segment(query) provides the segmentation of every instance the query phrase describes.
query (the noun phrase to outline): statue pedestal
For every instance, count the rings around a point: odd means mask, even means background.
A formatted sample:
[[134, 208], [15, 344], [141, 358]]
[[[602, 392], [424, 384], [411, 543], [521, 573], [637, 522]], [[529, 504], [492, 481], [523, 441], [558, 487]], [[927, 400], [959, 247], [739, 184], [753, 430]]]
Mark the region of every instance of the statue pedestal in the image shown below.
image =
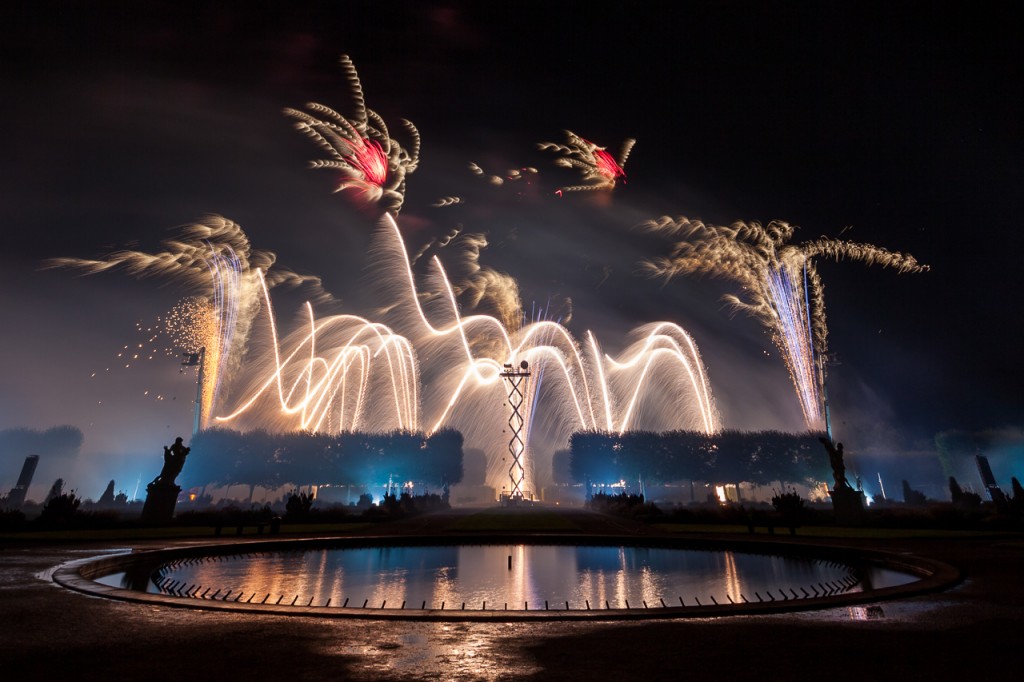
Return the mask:
[[846, 526], [854, 526], [862, 524], [865, 520], [864, 505], [864, 493], [849, 487], [842, 487], [830, 491], [834, 514], [837, 525]]
[[155, 482], [147, 485], [147, 496], [141, 516], [141, 520], [145, 523], [168, 523], [172, 520], [177, 499], [181, 491], [180, 486], [172, 483]]

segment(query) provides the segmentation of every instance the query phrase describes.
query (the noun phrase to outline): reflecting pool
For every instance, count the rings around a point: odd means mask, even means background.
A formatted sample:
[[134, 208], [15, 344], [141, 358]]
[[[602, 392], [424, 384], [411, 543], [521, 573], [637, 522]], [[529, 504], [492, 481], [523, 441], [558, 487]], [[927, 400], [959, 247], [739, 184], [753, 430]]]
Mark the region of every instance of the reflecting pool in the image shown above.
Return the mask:
[[96, 580], [104, 584], [184, 597], [270, 604], [385, 609], [560, 610], [646, 608], [790, 600], [884, 588], [913, 582], [917, 577], [872, 565], [859, 566], [821, 559], [730, 551], [623, 546], [518, 544], [488, 544], [448, 546], [389, 546], [276, 551], [182, 559], [161, 565], [141, 579], [118, 572]]

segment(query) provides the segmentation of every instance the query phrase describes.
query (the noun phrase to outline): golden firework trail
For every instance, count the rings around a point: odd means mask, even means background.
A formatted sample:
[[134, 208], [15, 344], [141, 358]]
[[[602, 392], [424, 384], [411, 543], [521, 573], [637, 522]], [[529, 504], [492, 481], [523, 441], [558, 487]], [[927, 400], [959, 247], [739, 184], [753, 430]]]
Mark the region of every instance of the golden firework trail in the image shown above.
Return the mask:
[[[525, 423], [543, 435], [524, 434], [530, 450], [541, 440], [553, 453], [577, 429], [595, 429], [622, 432], [630, 428], [719, 430], [720, 426], [706, 371], [693, 339], [678, 325], [661, 321], [635, 331], [636, 341], [617, 357], [606, 356], [592, 332], [580, 344], [564, 326], [545, 319], [511, 328], [497, 316], [461, 314], [459, 300], [438, 256], [433, 256], [427, 287], [441, 292], [440, 296], [426, 295], [416, 280], [397, 223], [387, 213], [381, 222], [375, 269], [381, 279], [391, 285], [396, 301], [387, 309], [388, 324], [350, 315], [316, 318], [311, 305], [307, 305], [308, 325], [282, 338], [274, 321], [269, 292], [263, 288], [269, 353], [246, 367], [236, 407], [216, 418], [216, 422], [243, 429], [254, 428], [332, 432], [351, 430], [382, 431], [397, 429], [435, 431], [445, 426], [461, 430], [469, 447], [483, 447], [491, 456], [487, 483], [500, 488], [507, 473], [500, 460], [509, 438], [502, 434], [508, 415], [501, 373], [504, 365], [526, 361], [545, 377], [541, 396], [527, 388]], [[524, 456], [530, 489], [535, 479], [532, 460]]]
[[[522, 197], [526, 195], [527, 187], [533, 183], [534, 178], [538, 173], [537, 169], [532, 167], [526, 167], [507, 169], [503, 175], [496, 175], [485, 172], [483, 168], [473, 162], [469, 162], [468, 167], [472, 174], [491, 186], [500, 188], [506, 184], [516, 189], [516, 196]], [[431, 206], [437, 208], [444, 208], [451, 207], [466, 203], [466, 198], [458, 196], [445, 196], [437, 199]]]
[[69, 268], [79, 270], [85, 275], [121, 270], [136, 278], [163, 277], [192, 288], [200, 295], [214, 296], [215, 283], [210, 276], [209, 259], [218, 256], [230, 256], [236, 258], [244, 277], [249, 278], [258, 270], [263, 273], [268, 286], [309, 287], [313, 301], [323, 303], [333, 301], [333, 296], [325, 290], [319, 277], [298, 274], [276, 265], [276, 255], [271, 251], [252, 248], [247, 235], [237, 223], [217, 215], [211, 215], [198, 222], [182, 228], [179, 237], [162, 241], [163, 250], [153, 253], [134, 250], [115, 251], [99, 259], [55, 258], [44, 261], [43, 268]]
[[165, 318], [165, 333], [170, 337], [175, 348], [187, 357], [203, 358], [204, 368], [208, 366], [212, 369], [203, 371], [200, 375], [201, 384], [198, 388], [199, 428], [207, 426], [207, 418], [213, 406], [222, 373], [218, 371], [222, 358], [227, 357], [221, 350], [230, 347], [230, 337], [226, 343], [222, 343], [220, 318], [217, 305], [208, 298], [195, 296], [183, 298], [174, 306]]
[[488, 184], [499, 186], [507, 182], [517, 182], [527, 178], [538, 173], [537, 169], [532, 167], [515, 168], [506, 170], [503, 176], [486, 173], [483, 168], [474, 162], [469, 162], [468, 167], [472, 174], [485, 179]]
[[182, 352], [192, 354], [213, 343], [216, 330], [215, 311], [208, 297], [188, 296], [177, 302], [163, 319], [164, 331], [170, 338], [174, 346]]
[[728, 227], [711, 225], [684, 217], [677, 218], [664, 217], [643, 223], [640, 228], [678, 238], [669, 256], [646, 260], [641, 266], [649, 275], [670, 280], [679, 275], [708, 275], [732, 280], [740, 285], [746, 298], [730, 295], [725, 297], [734, 310], [742, 311], [755, 318], [771, 332], [773, 341], [782, 354], [800, 402], [807, 428], [820, 431], [825, 429], [824, 398], [825, 365], [822, 359], [827, 351], [827, 330], [822, 283], [814, 265], [815, 257], [858, 260], [868, 264], [893, 268], [902, 273], [927, 271], [929, 267], [918, 263], [913, 257], [872, 245], [838, 240], [824, 237], [797, 245], [789, 243], [796, 227], [781, 221], [772, 221], [766, 227], [757, 222], [737, 222]]
[[209, 216], [202, 221], [185, 227], [178, 237], [162, 242], [164, 249], [155, 253], [132, 250], [117, 251], [99, 259], [57, 258], [45, 261], [44, 268], [75, 268], [86, 275], [122, 270], [137, 278], [159, 277], [166, 278], [193, 290], [199, 296], [182, 302], [171, 312], [169, 324], [177, 325], [174, 330], [168, 330], [184, 352], [205, 354], [202, 381], [199, 391], [200, 427], [205, 427], [226, 377], [238, 367], [245, 350], [253, 317], [259, 309], [259, 291], [262, 286], [305, 286], [310, 292], [314, 301], [327, 303], [335, 299], [322, 288], [320, 278], [300, 275], [275, 265], [276, 255], [270, 251], [254, 249], [239, 225], [220, 216]]
[[579, 170], [582, 174], [582, 179], [585, 184], [562, 187], [560, 192], [577, 191], [613, 190], [618, 178], [626, 179], [623, 168], [636, 141], [632, 139], [626, 139], [617, 158], [612, 156], [606, 149], [578, 136], [571, 131], [565, 130], [567, 145], [548, 142], [538, 144], [538, 148], [543, 151], [550, 151], [560, 154], [554, 163], [562, 167]]
[[[579, 341], [560, 323], [545, 319], [524, 322], [516, 280], [479, 264], [486, 236], [456, 230], [436, 243], [440, 249], [450, 244], [459, 254], [456, 277], [450, 278], [437, 254], [430, 258], [427, 273], [418, 280], [411, 266], [427, 249], [410, 259], [395, 219], [404, 201], [405, 177], [417, 168], [420, 140], [414, 125], [403, 122], [413, 141], [408, 151], [391, 138], [383, 119], [365, 106], [361, 85], [350, 59], [340, 60], [352, 90], [354, 113], [349, 118], [322, 104], [308, 104], [305, 111], [286, 109], [296, 126], [330, 156], [312, 163], [313, 167], [334, 169], [343, 175], [338, 189], [354, 189], [385, 210], [371, 255], [384, 302], [374, 319], [353, 315], [315, 316], [313, 302], [306, 303], [306, 322], [292, 332], [280, 333], [271, 302], [271, 287], [283, 284], [311, 284], [318, 302], [330, 299], [318, 280], [274, 267], [274, 253], [252, 249], [240, 227], [218, 216], [189, 227], [160, 252], [120, 251], [99, 260], [55, 259], [49, 267], [73, 267], [88, 274], [121, 269], [136, 277], [163, 276], [193, 287], [204, 303], [192, 301], [189, 347], [205, 349], [207, 374], [201, 384], [202, 426], [224, 424], [235, 428], [319, 432], [414, 430], [432, 433], [445, 426], [461, 431], [467, 446], [483, 448], [489, 455], [488, 484], [499, 489], [509, 469], [500, 459], [508, 444], [509, 399], [502, 377], [503, 367], [526, 361], [539, 379], [526, 387], [522, 406], [524, 487], [535, 491], [541, 478], [533, 452], [552, 454], [580, 429], [623, 432], [629, 429], [695, 429], [710, 433], [721, 429], [707, 374], [693, 338], [677, 324], [659, 321], [633, 331], [633, 342], [617, 356], [606, 355], [592, 332]], [[618, 157], [567, 131], [569, 146], [544, 143], [541, 148], [561, 153], [555, 164], [580, 170], [586, 183], [565, 190], [613, 189], [634, 141], [628, 139]], [[527, 168], [506, 175], [511, 182], [536, 172]], [[451, 196], [440, 205], [459, 203]]]
[[329, 158], [311, 161], [311, 167], [332, 169], [340, 173], [342, 178], [336, 190], [353, 189], [368, 203], [380, 204], [384, 210], [397, 215], [404, 201], [406, 175], [415, 171], [419, 161], [420, 139], [417, 129], [410, 121], [402, 119], [401, 123], [411, 138], [411, 148], [407, 150], [391, 137], [383, 118], [366, 106], [360, 81], [355, 68], [348, 56], [342, 55], [340, 62], [351, 90], [355, 113], [349, 119], [328, 106], [316, 103], [306, 103], [307, 112], [289, 108], [284, 109], [285, 114], [295, 120], [294, 126], [327, 153]]

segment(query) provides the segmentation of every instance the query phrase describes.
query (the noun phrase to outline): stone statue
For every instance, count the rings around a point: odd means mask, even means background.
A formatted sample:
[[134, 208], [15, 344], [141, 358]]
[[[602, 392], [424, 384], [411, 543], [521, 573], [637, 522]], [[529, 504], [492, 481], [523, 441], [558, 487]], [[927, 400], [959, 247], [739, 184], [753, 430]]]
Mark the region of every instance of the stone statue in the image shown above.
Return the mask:
[[170, 447], [164, 446], [164, 465], [159, 475], [147, 485], [147, 495], [141, 517], [144, 523], [162, 524], [168, 523], [172, 520], [176, 503], [182, 489], [174, 481], [181, 472], [190, 448], [183, 445], [183, 439], [179, 436]]
[[851, 489], [845, 475], [845, 465], [843, 459], [843, 443], [834, 444], [831, 439], [824, 437], [820, 437], [819, 439], [826, 449], [829, 455], [830, 464], [833, 472], [834, 480], [834, 489]]
[[190, 451], [190, 448], [183, 445], [183, 439], [179, 436], [171, 447], [164, 446], [164, 465], [159, 475], [152, 481], [151, 485], [156, 484], [174, 485], [176, 477], [181, 473], [186, 458]]

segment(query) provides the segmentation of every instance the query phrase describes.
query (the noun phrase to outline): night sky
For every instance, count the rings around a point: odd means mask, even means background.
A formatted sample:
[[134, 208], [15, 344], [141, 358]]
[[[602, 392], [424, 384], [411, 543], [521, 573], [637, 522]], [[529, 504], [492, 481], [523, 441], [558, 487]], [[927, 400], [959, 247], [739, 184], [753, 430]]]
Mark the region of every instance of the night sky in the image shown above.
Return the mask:
[[[1024, 37], [1009, 5], [911, 2], [627, 2], [403, 3], [399, 2], [239, 3], [236, 10], [197, 2], [15, 2], [0, 7], [3, 107], [0, 201], [3, 222], [0, 429], [75, 424], [86, 434], [78, 460], [41, 463], [37, 485], [63, 474], [95, 498], [110, 477], [127, 488], [159, 467], [160, 446], [189, 433], [193, 380], [168, 356], [124, 368], [116, 355], [184, 293], [171, 283], [112, 273], [83, 278], [68, 270], [40, 270], [43, 259], [60, 256], [95, 257], [129, 244], [153, 251], [180, 226], [215, 213], [239, 222], [256, 247], [272, 250], [293, 271], [320, 275], [348, 312], [362, 312], [381, 302], [360, 300], [375, 218], [334, 188], [332, 173], [306, 168], [318, 151], [291, 127], [281, 110], [315, 100], [344, 110], [350, 100], [337, 57], [352, 56], [369, 105], [397, 130], [400, 117], [414, 121], [424, 139], [420, 167], [412, 176], [399, 222], [411, 250], [459, 224], [490, 239], [481, 263], [517, 277], [525, 303], [572, 311], [573, 333], [595, 330], [608, 350], [623, 346], [633, 326], [664, 318], [684, 325], [700, 345], [725, 424], [733, 428], [802, 430], [799, 405], [770, 338], [754, 320], [730, 313], [719, 299], [736, 288], [728, 281], [679, 279], [665, 285], [637, 274], [640, 259], [667, 253], [669, 242], [635, 229], [644, 219], [683, 215], [716, 223], [780, 219], [800, 226], [794, 241], [837, 236], [911, 254], [933, 270], [908, 276], [855, 262], [817, 261], [825, 286], [831, 349], [839, 358], [828, 379], [837, 436], [851, 452], [908, 459], [931, 456], [937, 431], [1024, 428], [1020, 246]], [[535, 147], [539, 141], [560, 141], [566, 128], [615, 151], [628, 136], [638, 140], [626, 166], [628, 177], [610, 196], [554, 195], [550, 191], [577, 178]], [[484, 185], [466, 169], [472, 160], [489, 172], [534, 165], [541, 173], [526, 197]], [[13, 484], [24, 453], [0, 452], [0, 489]], [[299, 313], [301, 300], [282, 296], [276, 313], [287, 325]], [[443, 196], [465, 197], [465, 207], [431, 208]]]

